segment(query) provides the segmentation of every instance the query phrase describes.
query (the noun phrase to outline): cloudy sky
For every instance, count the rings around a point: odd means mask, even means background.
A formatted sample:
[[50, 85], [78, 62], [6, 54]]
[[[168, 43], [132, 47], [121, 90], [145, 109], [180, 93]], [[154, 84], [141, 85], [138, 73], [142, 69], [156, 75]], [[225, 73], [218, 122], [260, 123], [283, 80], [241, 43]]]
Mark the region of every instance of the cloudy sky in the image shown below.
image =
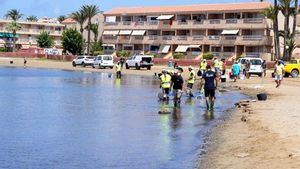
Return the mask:
[[[115, 7], [126, 6], [140, 6], [175, 5], [187, 4], [208, 3], [217, 3], [240, 2], [250, 2], [255, 0], [171, 0], [112, 0], [0, 0], [0, 18], [2, 18], [9, 9], [18, 9], [26, 16], [31, 15], [35, 15], [39, 17], [45, 16], [52, 17], [56, 17], [56, 16], [68, 14], [73, 11], [77, 9], [84, 4], [97, 4], [102, 11], [106, 11]], [[169, 3], [172, 2], [172, 4]]]

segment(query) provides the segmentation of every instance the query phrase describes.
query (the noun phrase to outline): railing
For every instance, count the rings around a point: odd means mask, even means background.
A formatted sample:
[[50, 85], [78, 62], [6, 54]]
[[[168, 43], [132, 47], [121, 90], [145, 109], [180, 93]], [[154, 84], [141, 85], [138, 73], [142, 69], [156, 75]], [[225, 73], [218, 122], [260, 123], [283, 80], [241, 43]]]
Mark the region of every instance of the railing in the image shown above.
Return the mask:
[[238, 23], [238, 19], [226, 19], [226, 22], [224, 23], [229, 24], [237, 24]]
[[232, 52], [223, 52], [223, 57], [229, 57], [233, 56], [235, 52], [234, 51]]
[[148, 39], [151, 40], [157, 40], [158, 39], [158, 35], [149, 35]]
[[194, 35], [193, 38], [193, 40], [203, 40], [204, 36], [202, 35]]
[[167, 35], [167, 37], [165, 34], [165, 37], [164, 35], [162, 39], [165, 40], [172, 40], [173, 38], [173, 36], [171, 36]]
[[104, 22], [104, 25], [107, 26], [115, 26], [119, 24], [119, 22]]
[[115, 40], [119, 37], [117, 36], [103, 36], [103, 39], [114, 40]]
[[137, 40], [143, 40], [144, 38], [144, 36], [134, 36], [134, 39]]
[[227, 40], [236, 40], [237, 38], [237, 36], [224, 36], [224, 39]]
[[210, 19], [209, 22], [209, 24], [220, 24], [221, 23], [221, 19]]
[[188, 37], [189, 36], [178, 36], [177, 40], [182, 41], [186, 41]]
[[211, 40], [219, 40], [220, 38], [220, 36], [216, 35], [212, 35], [208, 36], [208, 39]]
[[123, 21], [123, 25], [131, 25], [132, 22], [130, 21]]
[[147, 21], [148, 25], [158, 25], [159, 22], [157, 21], [148, 21], [148, 23]]
[[139, 24], [140, 26], [145, 25], [145, 22], [143, 21], [136, 21], [135, 20], [134, 25], [138, 26]]
[[221, 52], [212, 52], [213, 56], [218, 57], [222, 56], [221, 55]]
[[264, 18], [247, 18], [243, 19], [243, 22], [246, 23], [263, 23]]
[[188, 23], [188, 21], [182, 21], [181, 20], [177, 21], [177, 24], [180, 25], [187, 25]]
[[193, 25], [198, 25], [203, 24], [204, 21], [203, 20], [199, 21], [195, 20], [193, 21]]
[[263, 39], [263, 36], [261, 35], [244, 35], [243, 38], [243, 40], [252, 41], [258, 41]]

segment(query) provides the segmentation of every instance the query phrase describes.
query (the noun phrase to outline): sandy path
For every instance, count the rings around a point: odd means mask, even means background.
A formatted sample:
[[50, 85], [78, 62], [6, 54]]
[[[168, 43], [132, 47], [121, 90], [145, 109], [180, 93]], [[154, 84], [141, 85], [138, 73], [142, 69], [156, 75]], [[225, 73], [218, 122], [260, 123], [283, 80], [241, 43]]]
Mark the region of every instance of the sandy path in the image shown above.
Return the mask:
[[[255, 169], [281, 169], [300, 168], [300, 83], [300, 79], [285, 79], [282, 86], [278, 89], [275, 88], [275, 84], [271, 78], [265, 78], [262, 84], [261, 78], [251, 78], [253, 79], [240, 81], [234, 85], [244, 88], [244, 92], [254, 96], [261, 90], [267, 91], [269, 99], [264, 102], [255, 102], [251, 104], [252, 113], [243, 113], [243, 109], [237, 109], [233, 111], [231, 117], [223, 124], [217, 127], [212, 135], [211, 140], [212, 144], [204, 158], [199, 168], [218, 169]], [[241, 119], [242, 116], [246, 117], [247, 122], [242, 122]]]

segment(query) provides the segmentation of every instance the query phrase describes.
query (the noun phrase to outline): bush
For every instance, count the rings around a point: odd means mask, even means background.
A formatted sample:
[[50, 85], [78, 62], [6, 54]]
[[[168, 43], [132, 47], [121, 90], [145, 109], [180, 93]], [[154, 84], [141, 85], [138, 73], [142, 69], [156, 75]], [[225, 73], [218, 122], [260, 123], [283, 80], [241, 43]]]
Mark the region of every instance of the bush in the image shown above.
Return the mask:
[[66, 50], [74, 55], [82, 53], [83, 49], [83, 39], [80, 33], [75, 29], [67, 29], [63, 32], [62, 37], [62, 44], [65, 52]]
[[94, 56], [103, 55], [105, 53], [102, 51], [94, 51]]
[[0, 52], [8, 52], [8, 49], [4, 47], [1, 47], [0, 50]]
[[203, 54], [203, 59], [210, 60], [214, 58], [214, 56], [212, 52], [207, 52]]
[[117, 53], [117, 57], [127, 57], [131, 54], [130, 53], [129, 51], [117, 51], [116, 55]]
[[173, 56], [174, 59], [183, 59], [184, 58], [184, 54], [182, 53], [174, 53]]

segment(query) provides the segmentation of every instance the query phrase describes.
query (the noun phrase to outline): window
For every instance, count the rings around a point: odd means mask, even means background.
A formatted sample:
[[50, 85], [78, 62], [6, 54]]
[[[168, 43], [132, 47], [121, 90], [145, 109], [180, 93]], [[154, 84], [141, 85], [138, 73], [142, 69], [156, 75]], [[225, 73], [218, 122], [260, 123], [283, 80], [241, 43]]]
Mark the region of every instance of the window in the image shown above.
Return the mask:
[[87, 57], [87, 59], [94, 59], [94, 57]]
[[261, 60], [257, 60], [253, 59], [255, 60], [250, 60], [251, 64], [254, 65], [261, 65], [262, 64]]
[[291, 60], [290, 63], [293, 64], [297, 64], [297, 60]]
[[110, 56], [105, 56], [104, 55], [103, 60], [112, 60], [112, 57]]

